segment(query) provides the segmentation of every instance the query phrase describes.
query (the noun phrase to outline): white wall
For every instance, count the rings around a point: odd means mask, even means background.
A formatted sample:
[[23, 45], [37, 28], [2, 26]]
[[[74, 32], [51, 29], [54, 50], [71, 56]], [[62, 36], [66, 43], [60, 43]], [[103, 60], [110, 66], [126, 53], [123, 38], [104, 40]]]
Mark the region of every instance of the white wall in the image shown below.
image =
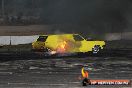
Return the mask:
[[38, 35], [33, 35], [35, 36], [0, 36], [0, 45], [9, 45], [10, 43], [10, 37], [11, 39], [11, 43], [12, 45], [23, 44], [31, 43], [37, 39], [38, 37]]

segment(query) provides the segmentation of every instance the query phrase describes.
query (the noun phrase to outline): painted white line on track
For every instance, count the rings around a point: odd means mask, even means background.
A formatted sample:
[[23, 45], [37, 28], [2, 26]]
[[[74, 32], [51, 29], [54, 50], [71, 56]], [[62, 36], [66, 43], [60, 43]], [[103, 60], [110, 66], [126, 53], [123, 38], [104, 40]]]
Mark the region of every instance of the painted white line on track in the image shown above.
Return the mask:
[[27, 83], [8, 83], [8, 85], [24, 85], [37, 86], [63, 86], [67, 84], [37, 84], [33, 83], [35, 84]]

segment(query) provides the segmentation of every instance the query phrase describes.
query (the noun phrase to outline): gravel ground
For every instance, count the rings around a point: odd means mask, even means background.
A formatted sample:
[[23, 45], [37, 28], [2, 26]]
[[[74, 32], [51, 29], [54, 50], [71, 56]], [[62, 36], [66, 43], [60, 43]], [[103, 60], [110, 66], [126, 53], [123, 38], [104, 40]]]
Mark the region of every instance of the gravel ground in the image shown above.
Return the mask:
[[[90, 57], [76, 58], [78, 57], [65, 58], [67, 57], [62, 58], [58, 58], [50, 59], [47, 58], [43, 59], [35, 58], [38, 60], [20, 60], [8, 61], [0, 62], [0, 88], [83, 88], [81, 84], [81, 80], [79, 80], [79, 76], [81, 75], [81, 69], [84, 64], [88, 65], [89, 73], [89, 78], [92, 79], [132, 79], [132, 59], [128, 57], [92, 57], [88, 56]], [[93, 87], [89, 86], [88, 88], [96, 88], [98, 87]], [[122, 87], [125, 88], [127, 87]]]

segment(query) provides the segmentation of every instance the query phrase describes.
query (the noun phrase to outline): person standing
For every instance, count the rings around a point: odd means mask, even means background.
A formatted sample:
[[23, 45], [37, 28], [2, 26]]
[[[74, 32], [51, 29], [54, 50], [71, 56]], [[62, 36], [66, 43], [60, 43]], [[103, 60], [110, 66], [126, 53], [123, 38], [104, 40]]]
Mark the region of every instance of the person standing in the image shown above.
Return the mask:
[[81, 70], [83, 80], [82, 83], [83, 86], [87, 86], [87, 84], [90, 85], [91, 83], [89, 78], [87, 77], [89, 77], [89, 73], [87, 69], [85, 68], [87, 67], [83, 67]]

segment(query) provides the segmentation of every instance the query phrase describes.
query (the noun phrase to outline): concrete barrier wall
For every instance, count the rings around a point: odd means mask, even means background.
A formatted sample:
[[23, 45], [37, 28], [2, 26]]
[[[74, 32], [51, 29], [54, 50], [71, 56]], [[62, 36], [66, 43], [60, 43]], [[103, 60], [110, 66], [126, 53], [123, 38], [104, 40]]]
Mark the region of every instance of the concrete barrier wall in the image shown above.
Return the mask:
[[132, 40], [132, 32], [126, 32], [122, 33], [107, 33], [105, 36], [105, 40], [111, 41], [114, 40]]
[[[31, 43], [37, 39], [39, 35], [34, 35], [32, 36], [0, 36], [0, 45], [9, 45], [10, 43], [10, 39], [11, 41], [11, 43], [12, 45], [23, 44]], [[132, 40], [132, 32], [126, 32], [124, 33], [110, 33], [106, 34], [104, 39], [108, 41], [117, 40], [122, 40], [120, 39], [125, 40]]]
[[35, 36], [0, 36], [0, 45], [9, 45], [10, 43], [10, 39], [11, 41], [12, 46], [13, 45], [22, 44], [32, 43], [34, 41], [38, 38], [38, 35], [33, 35]]

